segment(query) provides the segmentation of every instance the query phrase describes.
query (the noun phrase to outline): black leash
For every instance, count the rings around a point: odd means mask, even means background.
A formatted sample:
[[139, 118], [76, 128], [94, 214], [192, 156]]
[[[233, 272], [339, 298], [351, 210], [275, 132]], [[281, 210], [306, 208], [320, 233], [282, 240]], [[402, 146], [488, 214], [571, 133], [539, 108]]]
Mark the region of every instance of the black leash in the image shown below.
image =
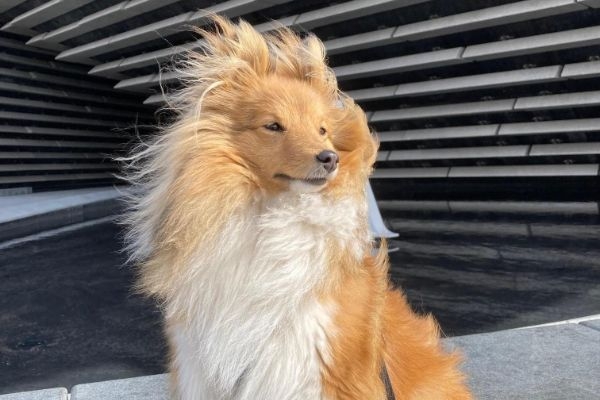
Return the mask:
[[384, 361], [382, 364], [381, 374], [381, 378], [385, 386], [386, 392], [386, 399], [389, 400], [395, 400], [395, 396], [393, 390], [390, 378], [389, 377], [385, 363]]

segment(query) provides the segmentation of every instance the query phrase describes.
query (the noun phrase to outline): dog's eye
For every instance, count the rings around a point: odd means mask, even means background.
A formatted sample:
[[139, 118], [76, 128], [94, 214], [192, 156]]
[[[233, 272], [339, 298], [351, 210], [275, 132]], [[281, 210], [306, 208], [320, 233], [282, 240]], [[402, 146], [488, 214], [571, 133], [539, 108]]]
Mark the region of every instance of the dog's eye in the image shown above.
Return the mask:
[[283, 132], [284, 130], [284, 129], [279, 123], [275, 122], [263, 126], [266, 128], [266, 129], [277, 132]]
[[327, 132], [325, 128], [321, 127], [319, 133], [321, 133], [319, 134], [323, 136], [327, 134]]

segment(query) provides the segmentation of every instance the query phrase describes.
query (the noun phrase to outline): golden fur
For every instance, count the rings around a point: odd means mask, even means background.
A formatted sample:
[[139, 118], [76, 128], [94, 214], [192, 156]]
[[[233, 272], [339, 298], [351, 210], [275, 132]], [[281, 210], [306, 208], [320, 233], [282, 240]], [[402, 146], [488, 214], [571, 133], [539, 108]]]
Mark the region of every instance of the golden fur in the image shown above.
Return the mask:
[[[334, 75], [326, 65], [322, 43], [312, 35], [302, 39], [288, 29], [281, 29], [271, 35], [261, 35], [245, 22], [235, 24], [215, 16], [216, 32], [204, 32], [205, 52], [191, 54], [181, 69], [187, 86], [171, 99], [171, 107], [179, 115], [154, 142], [140, 145], [130, 159], [130, 179], [136, 189], [130, 198], [131, 210], [127, 217], [129, 246], [133, 260], [140, 264], [139, 286], [144, 292], [157, 298], [165, 308], [168, 331], [195, 318], [189, 308], [177, 306], [181, 289], [198, 271], [189, 266], [197, 251], [208, 243], [218, 243], [220, 233], [233, 217], [252, 207], [257, 209], [290, 190], [291, 178], [305, 179], [315, 171], [315, 155], [324, 150], [333, 150], [340, 156], [336, 176], [330, 176], [318, 193], [329, 203], [348, 198], [357, 205], [365, 204], [365, 185], [376, 156], [377, 144], [369, 131], [364, 113], [352, 100], [339, 92]], [[338, 311], [331, 322], [336, 333], [329, 336], [330, 359], [321, 361], [322, 396], [327, 399], [384, 399], [385, 391], [380, 375], [382, 363], [386, 364], [397, 399], [471, 399], [458, 368], [459, 356], [442, 351], [437, 325], [431, 317], [421, 317], [413, 313], [401, 293], [389, 288], [385, 247], [377, 257], [372, 257], [366, 218], [359, 218], [358, 235], [352, 243], [353, 251], [338, 240], [326, 239], [326, 274], [312, 290], [322, 304], [333, 304]], [[171, 368], [175, 388], [181, 375], [180, 367], [173, 363]], [[275, 132], [264, 127], [275, 121], [285, 132]], [[173, 335], [168, 333], [171, 344], [175, 347]]]

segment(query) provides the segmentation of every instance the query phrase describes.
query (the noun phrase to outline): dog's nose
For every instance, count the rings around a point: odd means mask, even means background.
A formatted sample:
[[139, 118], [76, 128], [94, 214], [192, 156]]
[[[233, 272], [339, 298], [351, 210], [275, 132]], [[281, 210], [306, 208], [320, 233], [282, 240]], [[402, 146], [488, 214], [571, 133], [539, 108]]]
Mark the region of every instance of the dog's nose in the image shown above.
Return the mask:
[[333, 151], [329, 150], [324, 150], [317, 155], [316, 158], [323, 166], [326, 170], [329, 173], [333, 172], [337, 167], [338, 161], [339, 163], [339, 158], [337, 154]]

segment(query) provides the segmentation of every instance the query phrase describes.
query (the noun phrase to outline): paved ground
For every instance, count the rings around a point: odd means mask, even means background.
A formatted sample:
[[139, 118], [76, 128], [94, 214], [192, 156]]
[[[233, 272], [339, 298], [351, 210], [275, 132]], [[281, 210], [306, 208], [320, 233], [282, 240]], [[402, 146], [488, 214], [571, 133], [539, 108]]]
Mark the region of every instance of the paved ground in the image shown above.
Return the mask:
[[600, 222], [597, 204], [591, 203], [594, 213], [585, 208], [550, 209], [545, 212], [466, 212], [396, 211], [391, 208], [384, 209], [384, 213], [394, 230], [400, 233], [400, 240], [395, 243], [400, 249], [391, 255], [393, 279], [404, 287], [414, 308], [435, 314], [447, 336], [496, 331], [563, 320], [600, 313]]
[[[434, 312], [447, 335], [461, 335], [529, 325], [600, 313], [600, 225], [596, 217], [572, 215], [559, 218], [544, 216], [418, 213], [387, 210], [383, 213], [391, 218], [392, 226], [400, 232], [399, 251], [392, 254], [392, 277], [405, 288], [410, 300], [418, 310]], [[152, 304], [131, 293], [132, 271], [122, 266], [124, 257], [119, 252], [119, 230], [113, 223], [105, 222], [18, 245], [0, 250], [0, 393], [64, 386], [68, 388], [75, 384], [163, 372], [165, 354], [158, 314]]]
[[87, 227], [0, 251], [0, 393], [51, 387], [58, 385], [67, 386], [77, 383], [163, 372], [164, 347], [158, 315], [151, 303], [131, 293], [132, 270], [122, 267], [124, 256], [119, 253], [118, 228], [114, 223], [107, 222], [95, 226]]

